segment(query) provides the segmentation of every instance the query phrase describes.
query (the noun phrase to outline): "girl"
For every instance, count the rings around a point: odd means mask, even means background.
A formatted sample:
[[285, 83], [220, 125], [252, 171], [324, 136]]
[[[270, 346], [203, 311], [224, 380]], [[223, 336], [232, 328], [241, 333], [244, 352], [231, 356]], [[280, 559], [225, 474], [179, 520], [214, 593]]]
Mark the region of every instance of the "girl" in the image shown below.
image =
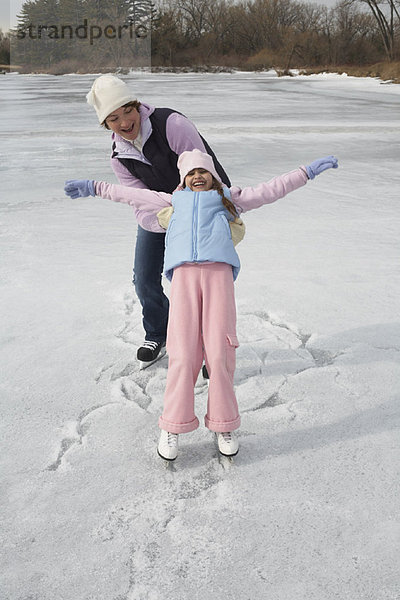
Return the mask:
[[147, 210], [152, 216], [146, 226], [154, 228], [154, 220], [165, 218], [165, 207], [173, 207], [172, 215], [167, 228], [164, 268], [165, 275], [171, 282], [167, 347], [169, 362], [163, 413], [159, 421], [161, 432], [158, 448], [159, 455], [166, 460], [175, 460], [178, 452], [178, 434], [195, 430], [200, 423], [194, 413], [194, 388], [204, 357], [209, 375], [208, 405], [205, 420], [206, 427], [217, 434], [218, 447], [222, 455], [232, 456], [238, 453], [239, 445], [234, 432], [241, 424], [233, 385], [235, 362], [235, 350], [237, 346], [234, 283], [240, 268], [240, 261], [233, 244], [229, 224], [241, 213], [275, 201], [305, 184], [326, 169], [338, 167], [337, 158], [329, 156], [252, 188], [227, 187], [223, 185], [210, 156], [198, 150], [182, 152], [178, 160], [180, 183], [174, 194], [137, 189], [87, 180], [72, 180], [65, 183], [65, 193], [72, 198], [98, 195], [104, 198], [133, 205], [138, 210]]

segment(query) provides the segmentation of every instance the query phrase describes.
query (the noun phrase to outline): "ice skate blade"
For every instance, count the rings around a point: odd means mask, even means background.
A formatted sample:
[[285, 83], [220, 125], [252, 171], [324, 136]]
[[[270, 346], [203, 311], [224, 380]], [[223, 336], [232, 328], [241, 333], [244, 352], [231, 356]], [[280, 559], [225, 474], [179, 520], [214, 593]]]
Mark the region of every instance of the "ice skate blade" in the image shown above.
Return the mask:
[[173, 463], [176, 459], [178, 457], [171, 458], [167, 458], [160, 454], [159, 450], [157, 448], [157, 453], [162, 460], [166, 461], [167, 465]]
[[155, 363], [165, 356], [166, 352], [166, 348], [162, 349], [157, 357], [157, 358], [152, 361], [139, 361], [139, 369], [142, 370], [143, 370], [147, 368]]
[[220, 455], [227, 458], [232, 458], [236, 456], [238, 454], [239, 450], [239, 448], [235, 453], [231, 454], [225, 454], [219, 450], [218, 450]]
[[228, 470], [231, 469], [234, 464], [234, 461], [232, 456], [227, 456], [220, 453], [218, 455], [218, 461], [220, 465], [224, 470]]

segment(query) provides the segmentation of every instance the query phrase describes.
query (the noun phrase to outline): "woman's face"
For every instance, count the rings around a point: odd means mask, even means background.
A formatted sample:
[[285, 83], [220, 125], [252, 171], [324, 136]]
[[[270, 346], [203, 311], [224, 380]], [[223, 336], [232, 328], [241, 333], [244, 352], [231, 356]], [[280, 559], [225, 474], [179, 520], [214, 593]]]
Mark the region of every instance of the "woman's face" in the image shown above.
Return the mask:
[[185, 185], [193, 191], [207, 191], [212, 188], [213, 180], [212, 176], [210, 172], [202, 168], [195, 168], [188, 172], [185, 178]]
[[118, 134], [125, 139], [129, 141], [134, 141], [137, 137], [140, 131], [140, 114], [136, 108], [132, 106], [123, 106], [110, 113], [105, 120], [106, 124], [113, 132]]

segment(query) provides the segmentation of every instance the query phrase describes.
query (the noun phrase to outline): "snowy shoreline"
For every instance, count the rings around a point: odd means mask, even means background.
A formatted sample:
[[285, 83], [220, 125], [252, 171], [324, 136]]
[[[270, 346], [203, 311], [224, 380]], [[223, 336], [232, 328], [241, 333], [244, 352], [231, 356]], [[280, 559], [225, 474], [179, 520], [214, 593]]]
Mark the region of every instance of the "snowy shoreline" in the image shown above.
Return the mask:
[[[197, 75], [201, 74], [206, 75], [224, 75], [241, 74], [257, 77], [257, 75], [266, 75], [283, 79], [290, 78], [302, 78], [318, 80], [344, 78], [375, 81], [381, 85], [398, 84], [398, 82], [390, 79], [386, 80], [380, 77], [370, 76], [355, 76], [345, 72], [324, 71], [315, 73], [303, 73], [301, 69], [290, 69], [288, 74], [278, 74], [279, 69], [269, 69], [254, 71], [236, 68], [217, 67], [199, 67], [195, 68], [183, 67], [154, 67], [135, 69], [116, 69], [114, 73], [122, 77], [127, 76], [136, 76], [154, 74], [183, 75], [192, 74]], [[22, 74], [17, 71], [11, 71], [3, 73], [9, 75], [36, 76], [61, 77], [66, 77], [70, 76], [75, 77], [99, 76], [103, 72], [85, 73], [62, 73], [58, 74], [44, 73], [32, 73]]]

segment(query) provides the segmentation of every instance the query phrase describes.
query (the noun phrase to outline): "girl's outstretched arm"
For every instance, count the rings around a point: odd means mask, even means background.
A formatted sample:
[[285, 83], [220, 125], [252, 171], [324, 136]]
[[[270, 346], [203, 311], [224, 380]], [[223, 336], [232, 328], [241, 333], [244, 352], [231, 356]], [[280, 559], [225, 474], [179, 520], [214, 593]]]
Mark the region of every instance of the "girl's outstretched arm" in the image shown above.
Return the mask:
[[66, 195], [74, 199], [81, 197], [97, 196], [133, 206], [139, 210], [143, 209], [152, 210], [156, 212], [165, 207], [171, 205], [171, 194], [145, 189], [132, 188], [117, 184], [113, 184], [91, 180], [69, 180], [65, 182], [64, 190]]
[[240, 212], [245, 212], [259, 207], [265, 204], [272, 203], [285, 196], [289, 193], [305, 185], [309, 179], [313, 179], [325, 170], [338, 167], [338, 160], [333, 156], [328, 156], [312, 162], [309, 166], [305, 167], [304, 166], [283, 175], [274, 178], [267, 182], [262, 183], [255, 187], [247, 187], [242, 189], [238, 187], [234, 187], [230, 188], [232, 201]]
[[267, 182], [261, 183], [255, 187], [247, 187], [242, 189], [235, 186], [230, 188], [232, 201], [239, 210], [239, 212], [244, 212], [258, 208], [262, 205], [272, 203], [285, 196], [289, 193], [305, 185], [308, 181], [308, 177], [305, 169], [300, 168], [283, 175], [274, 178]]
[[117, 202], [128, 204], [139, 210], [146, 210], [156, 213], [163, 208], [171, 205], [171, 194], [163, 192], [157, 192], [152, 190], [133, 188], [117, 184], [111, 184], [104, 182], [98, 182], [94, 181], [94, 187], [95, 195]]
[[136, 210], [136, 217], [139, 223], [144, 229], [154, 232], [166, 232], [158, 223], [157, 214], [161, 209], [171, 205], [171, 194], [144, 189], [132, 188], [126, 186], [111, 184], [104, 182], [98, 182], [91, 180], [70, 180], [65, 182], [64, 190], [66, 194], [73, 199], [81, 197], [93, 196], [97, 196], [133, 206]]

